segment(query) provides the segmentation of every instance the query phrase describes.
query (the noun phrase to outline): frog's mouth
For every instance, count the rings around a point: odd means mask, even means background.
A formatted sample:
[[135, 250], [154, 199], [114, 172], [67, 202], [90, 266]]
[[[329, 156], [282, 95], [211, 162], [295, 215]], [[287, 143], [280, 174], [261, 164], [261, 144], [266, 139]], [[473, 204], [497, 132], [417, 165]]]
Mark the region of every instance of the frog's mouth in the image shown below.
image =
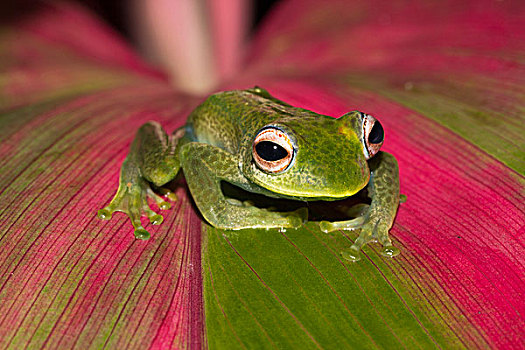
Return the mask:
[[328, 198], [324, 199], [314, 198], [309, 198], [301, 200], [291, 199], [275, 198], [261, 194], [250, 192], [223, 180], [221, 183], [221, 189], [226, 198], [240, 205], [252, 205], [256, 207], [268, 209], [279, 212], [287, 212], [296, 210], [303, 207], [308, 208], [308, 221], [320, 221], [324, 220], [333, 221], [338, 221], [347, 220], [356, 217], [356, 212], [355, 208], [364, 204], [368, 205], [372, 201], [368, 198], [366, 188], [356, 193], [355, 195], [341, 199], [339, 198]]

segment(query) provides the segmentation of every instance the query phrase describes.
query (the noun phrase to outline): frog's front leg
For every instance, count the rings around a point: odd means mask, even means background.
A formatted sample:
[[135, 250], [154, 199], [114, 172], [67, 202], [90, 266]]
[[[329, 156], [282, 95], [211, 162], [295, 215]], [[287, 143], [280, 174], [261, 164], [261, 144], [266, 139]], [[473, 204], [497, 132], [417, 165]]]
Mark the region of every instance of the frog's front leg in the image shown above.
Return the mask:
[[383, 246], [381, 254], [385, 256], [392, 257], [399, 254], [399, 249], [392, 246], [392, 243], [388, 235], [389, 231], [393, 224], [399, 204], [400, 193], [399, 192], [399, 172], [396, 159], [390, 153], [380, 152], [369, 161], [371, 172], [371, 178], [367, 188], [369, 196], [372, 200], [359, 236], [350, 248], [342, 253], [343, 257], [349, 260], [356, 261], [360, 259], [360, 249], [366, 244], [371, 241], [379, 241]]
[[157, 203], [160, 209], [169, 209], [171, 205], [151, 190], [150, 182], [156, 186], [161, 186], [173, 179], [176, 175], [180, 167], [180, 163], [176, 150], [178, 142], [178, 136], [168, 136], [157, 122], [148, 122], [139, 129], [133, 142], [129, 153], [122, 165], [120, 174], [119, 187], [116, 194], [108, 206], [98, 211], [98, 218], [109, 220], [114, 212], [119, 211], [123, 212], [129, 216], [135, 229], [135, 237], [141, 239], [148, 239], [150, 235], [143, 227], [140, 220], [142, 216], [147, 216], [152, 224], [158, 225], [163, 221], [163, 217], [152, 210], [148, 203], [148, 197], [153, 198]]
[[368, 193], [372, 201], [366, 212], [352, 220], [332, 223], [326, 222], [320, 222], [321, 230], [328, 232], [338, 229], [356, 229], [360, 228], [360, 234], [352, 246], [341, 253], [344, 258], [351, 261], [356, 261], [360, 260], [360, 250], [366, 244], [372, 241], [379, 241], [383, 246], [381, 254], [385, 256], [392, 257], [399, 254], [399, 249], [393, 247], [388, 234], [395, 218], [400, 199], [399, 188], [399, 172], [396, 159], [388, 153], [380, 152], [369, 161], [371, 172], [371, 178], [367, 187]]
[[307, 217], [307, 209], [303, 208], [293, 212], [280, 213], [267, 210], [226, 198], [221, 189], [221, 180], [240, 186], [254, 186], [240, 174], [237, 157], [217, 147], [202, 143], [192, 142], [184, 145], [181, 150], [181, 163], [187, 183], [193, 198], [203, 217], [214, 227], [224, 229], [260, 228], [283, 227], [299, 227]]

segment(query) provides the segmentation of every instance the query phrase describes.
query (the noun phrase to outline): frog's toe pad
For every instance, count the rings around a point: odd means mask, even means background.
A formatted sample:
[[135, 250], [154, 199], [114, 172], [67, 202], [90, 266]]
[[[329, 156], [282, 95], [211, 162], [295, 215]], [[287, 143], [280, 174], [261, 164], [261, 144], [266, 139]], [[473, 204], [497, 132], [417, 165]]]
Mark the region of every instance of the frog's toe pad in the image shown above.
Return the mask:
[[357, 261], [361, 260], [361, 254], [359, 249], [355, 247], [352, 246], [352, 247], [348, 249], [343, 251], [340, 253], [342, 257], [346, 260], [353, 262], [357, 262]]
[[170, 199], [168, 200], [176, 201], [177, 197], [175, 193], [167, 189], [160, 188], [159, 191], [161, 192], [162, 196], [155, 193], [151, 188], [147, 188], [147, 196], [153, 199], [161, 210], [167, 210], [171, 208], [171, 204], [167, 201], [165, 201], [163, 197]]
[[169, 190], [168, 190], [163, 193], [163, 195], [169, 200], [174, 202], [178, 200], [178, 199], [177, 195], [173, 192]]
[[151, 224], [156, 225], [160, 225], [163, 221], [164, 219], [162, 215], [158, 214], [155, 214], [148, 217], [148, 218]]
[[360, 216], [353, 219], [342, 221], [336, 221], [332, 222], [326, 221], [320, 221], [319, 226], [320, 230], [325, 233], [329, 233], [338, 230], [352, 230], [360, 228], [363, 224], [365, 220], [364, 216]]
[[148, 231], [143, 228], [137, 228], [136, 230], [135, 228], [134, 234], [135, 238], [143, 240], [147, 240], [150, 238], [150, 234]]
[[112, 212], [106, 207], [107, 208], [100, 209], [97, 213], [97, 217], [102, 220], [110, 220], [112, 216]]
[[163, 210], [167, 210], [171, 208], [171, 204], [169, 202], [163, 201], [158, 204], [159, 208], [159, 209]]
[[328, 233], [331, 232], [335, 230], [333, 227], [332, 223], [328, 221], [321, 221], [319, 222], [319, 226], [320, 230], [324, 233]]
[[397, 256], [400, 252], [399, 249], [393, 246], [389, 245], [390, 246], [384, 246], [381, 252], [382, 255], [388, 257], [393, 257]]

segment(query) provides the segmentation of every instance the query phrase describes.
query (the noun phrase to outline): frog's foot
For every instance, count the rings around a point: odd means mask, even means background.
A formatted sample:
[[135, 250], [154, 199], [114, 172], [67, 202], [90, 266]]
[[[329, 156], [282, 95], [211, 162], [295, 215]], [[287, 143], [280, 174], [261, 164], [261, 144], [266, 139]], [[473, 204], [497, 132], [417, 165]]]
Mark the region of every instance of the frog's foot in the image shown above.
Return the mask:
[[275, 211], [274, 208], [270, 208], [262, 209], [261, 216], [259, 220], [264, 226], [268, 227], [291, 228], [299, 228], [307, 221], [308, 217], [308, 210], [305, 206], [290, 212], [283, 212]]
[[[276, 216], [279, 218], [275, 221], [280, 228], [298, 228], [304, 224], [308, 219], [308, 207], [300, 207], [294, 211], [288, 212], [279, 212], [276, 207], [271, 206], [266, 208], [262, 209], [265, 216], [270, 217]], [[242, 202], [242, 206], [247, 207], [253, 207], [254, 203], [250, 200]], [[282, 220], [284, 218], [285, 222], [281, 224], [277, 223]]]
[[390, 226], [382, 223], [380, 219], [371, 219], [362, 226], [360, 234], [352, 246], [347, 250], [341, 252], [342, 257], [350, 261], [357, 261], [361, 259], [360, 249], [367, 243], [372, 242], [379, 241], [383, 246], [381, 253], [384, 256], [393, 257], [399, 254], [399, 249], [393, 246], [388, 234]]
[[[284, 212], [272, 211], [266, 208], [260, 208], [255, 206], [249, 201], [242, 201], [228, 198], [222, 203], [220, 210], [206, 211], [202, 211], [204, 217], [212, 226], [222, 229], [231, 229], [235, 230], [249, 228], [297, 228], [301, 227], [308, 217], [308, 209], [303, 207], [291, 212]], [[218, 213], [221, 215], [214, 215]]]
[[111, 219], [113, 213], [119, 211], [128, 215], [135, 230], [134, 234], [136, 238], [145, 240], [149, 238], [150, 234], [142, 225], [140, 220], [142, 216], [147, 216], [151, 224], [156, 225], [160, 225], [163, 221], [163, 216], [153, 211], [149, 206], [148, 201], [148, 197], [154, 199], [160, 209], [169, 209], [171, 204], [152, 191], [149, 185], [146, 181], [142, 180], [137, 183], [129, 182], [120, 186], [115, 196], [108, 206], [98, 211], [97, 215], [100, 219], [107, 220]]
[[273, 228], [292, 228], [296, 229], [300, 227], [307, 221], [308, 217], [308, 210], [305, 206], [294, 211], [288, 212], [281, 212], [270, 210], [273, 208], [259, 209], [257, 210], [261, 211], [255, 215], [259, 216], [258, 223], [254, 226], [258, 227]]

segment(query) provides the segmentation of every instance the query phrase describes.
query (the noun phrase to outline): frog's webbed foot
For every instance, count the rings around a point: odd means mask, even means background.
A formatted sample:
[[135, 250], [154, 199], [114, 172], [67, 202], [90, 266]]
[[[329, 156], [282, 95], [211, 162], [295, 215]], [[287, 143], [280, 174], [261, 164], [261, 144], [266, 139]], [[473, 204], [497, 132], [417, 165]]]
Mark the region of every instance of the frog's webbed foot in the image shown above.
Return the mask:
[[[286, 212], [281, 212], [275, 211], [275, 208], [258, 208], [250, 201], [241, 201], [231, 198], [226, 198], [222, 200], [213, 201], [218, 210], [212, 210], [203, 210], [203, 215], [211, 225], [218, 228], [227, 229], [258, 228], [298, 228], [308, 219], [308, 210], [305, 206], [294, 211]], [[214, 215], [218, 213], [221, 215]]]
[[[170, 208], [171, 204], [155, 193], [151, 188], [149, 183], [141, 177], [135, 175], [131, 164], [123, 164], [123, 175], [127, 178], [122, 178], [117, 193], [108, 206], [98, 211], [97, 216], [101, 219], [107, 220], [111, 219], [113, 213], [119, 211], [128, 215], [135, 230], [134, 234], [136, 238], [145, 240], [149, 238], [151, 234], [142, 226], [140, 218], [145, 215], [153, 225], [160, 225], [163, 221], [163, 216], [157, 213], [151, 209], [148, 202], [148, 198], [152, 198], [157, 204], [160, 209], [165, 210]], [[176, 198], [174, 194], [167, 190], [163, 190], [165, 196], [172, 199]]]

